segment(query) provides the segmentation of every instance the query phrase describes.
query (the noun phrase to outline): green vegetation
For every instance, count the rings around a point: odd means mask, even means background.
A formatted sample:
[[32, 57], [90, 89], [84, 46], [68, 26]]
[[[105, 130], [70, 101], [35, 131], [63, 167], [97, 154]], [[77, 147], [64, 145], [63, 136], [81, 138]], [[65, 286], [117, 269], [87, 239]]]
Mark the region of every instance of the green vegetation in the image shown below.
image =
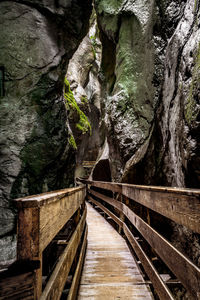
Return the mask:
[[97, 36], [90, 36], [90, 39], [93, 46], [96, 47], [97, 46], [96, 37]]
[[81, 96], [81, 101], [83, 104], [87, 104], [88, 103], [88, 99], [87, 96]]
[[96, 47], [97, 45], [96, 36], [90, 36], [91, 43], [93, 55], [94, 55], [94, 59], [96, 59]]
[[195, 0], [194, 10], [194, 14], [195, 13], [198, 7], [197, 4], [197, 0]]
[[64, 95], [66, 102], [67, 109], [71, 109], [76, 112], [79, 116], [79, 121], [76, 125], [77, 128], [84, 134], [89, 131], [89, 132], [91, 136], [91, 125], [86, 116], [83, 112], [79, 107], [75, 100], [73, 93], [71, 90], [70, 85], [67, 79], [65, 77], [64, 86]]
[[197, 106], [196, 100], [194, 99], [194, 95], [197, 87], [199, 83], [200, 77], [200, 43], [198, 49], [192, 76], [192, 81], [189, 90], [189, 94], [186, 102], [185, 109], [185, 117], [188, 124], [188, 125], [192, 125], [190, 124], [195, 121], [199, 113]]
[[71, 134], [70, 133], [69, 144], [73, 149], [77, 149], [77, 146], [73, 135]]

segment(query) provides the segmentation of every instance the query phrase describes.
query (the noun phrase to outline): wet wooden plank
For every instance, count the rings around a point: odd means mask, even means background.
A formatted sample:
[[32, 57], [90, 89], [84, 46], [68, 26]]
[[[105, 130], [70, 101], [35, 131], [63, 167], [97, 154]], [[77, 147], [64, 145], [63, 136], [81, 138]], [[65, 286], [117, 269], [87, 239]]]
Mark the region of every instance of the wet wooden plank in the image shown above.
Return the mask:
[[123, 226], [123, 223], [122, 222], [116, 215], [106, 208], [99, 202], [95, 200], [90, 196], [88, 196], [88, 199], [96, 205], [108, 215], [121, 227]]
[[51, 299], [55, 300], [59, 300], [63, 290], [66, 281], [77, 250], [80, 242], [81, 240], [81, 236], [85, 226], [86, 214], [86, 208], [76, 229], [63, 253], [60, 258], [44, 290], [40, 299], [41, 300]]
[[149, 289], [148, 285], [146, 285], [134, 259], [131, 254], [125, 241], [104, 218], [93, 209], [90, 204], [87, 204], [88, 208], [88, 215], [87, 219], [88, 227], [88, 244], [85, 263], [78, 295], [78, 300], [92, 299], [97, 300], [126, 299], [128, 300], [143, 299], [153, 299], [152, 295]]

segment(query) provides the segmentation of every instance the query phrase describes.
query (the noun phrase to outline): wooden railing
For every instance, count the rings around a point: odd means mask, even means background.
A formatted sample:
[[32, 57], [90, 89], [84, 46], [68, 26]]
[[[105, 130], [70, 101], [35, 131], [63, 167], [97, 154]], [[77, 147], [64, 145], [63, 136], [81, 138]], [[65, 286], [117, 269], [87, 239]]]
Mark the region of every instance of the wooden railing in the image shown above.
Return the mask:
[[[76, 265], [70, 290], [67, 299], [70, 300], [75, 299], [86, 247], [87, 239], [86, 211], [85, 200], [86, 188], [83, 186], [75, 188], [67, 189], [19, 199], [15, 200], [18, 211], [17, 234], [17, 262], [21, 262], [26, 265], [35, 263], [39, 264], [35, 270], [30, 270], [24, 275], [22, 269], [22, 274], [16, 276], [14, 282], [12, 280], [12, 286], [8, 292], [7, 283], [0, 278], [0, 284], [1, 288], [0, 299], [4, 299], [4, 295], [8, 299], [55, 299], [60, 299], [61, 295], [69, 274], [72, 264]], [[52, 241], [60, 245], [64, 245], [64, 250], [57, 260], [57, 263], [49, 277], [45, 286], [42, 291], [42, 267], [43, 253], [45, 249]], [[74, 225], [73, 231], [70, 227], [71, 233], [66, 241], [66, 236], [61, 235], [60, 231], [70, 219]], [[24, 287], [20, 292], [20, 296], [16, 294], [17, 287], [24, 284], [23, 280], [28, 277], [28, 286]], [[7, 279], [10, 273], [8, 272]]]
[[[147, 255], [129, 225], [133, 226], [148, 243], [151, 247], [152, 251], [163, 261], [182, 284], [190, 294], [190, 299], [200, 299], [200, 270], [195, 264], [176, 248], [164, 237], [157, 231], [151, 227], [150, 222], [146, 221], [137, 214], [130, 208], [133, 202], [152, 210], [169, 219], [177, 223], [185, 226], [196, 233], [200, 233], [200, 190], [142, 186], [106, 182], [92, 181], [80, 179], [81, 182], [87, 185], [87, 199], [102, 210], [119, 225], [120, 231], [122, 230], [142, 264], [160, 299], [166, 300], [174, 298], [170, 290], [156, 269], [152, 261]], [[108, 197], [104, 191], [109, 191], [113, 192], [113, 197]]]

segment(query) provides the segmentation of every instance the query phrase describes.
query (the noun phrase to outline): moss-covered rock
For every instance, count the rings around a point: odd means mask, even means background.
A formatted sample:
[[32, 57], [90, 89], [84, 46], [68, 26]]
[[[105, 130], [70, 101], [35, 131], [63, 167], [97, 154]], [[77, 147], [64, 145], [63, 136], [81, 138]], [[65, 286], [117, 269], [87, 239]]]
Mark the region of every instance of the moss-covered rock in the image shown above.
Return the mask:
[[200, 88], [200, 43], [199, 46], [197, 50], [195, 51], [194, 60], [194, 67], [192, 73], [192, 77], [189, 89], [189, 91], [188, 95], [184, 109], [185, 118], [189, 126], [192, 126], [192, 122], [194, 126], [194, 124], [197, 120], [198, 123], [198, 118], [200, 115], [200, 105], [198, 99], [198, 91]]
[[67, 112], [63, 95], [63, 86], [68, 62], [72, 55], [87, 32], [92, 8], [92, 1], [64, 1], [60, 4], [53, 0], [45, 1], [19, 1], [14, 2], [0, 1], [0, 48], [0, 65], [5, 67], [5, 96], [0, 99], [0, 148], [0, 203], [1, 207], [0, 218], [0, 238], [4, 237], [6, 249], [2, 251], [0, 259], [9, 260], [13, 257], [16, 242], [13, 238], [15, 227], [15, 211], [12, 205], [12, 199], [18, 197], [66, 187], [74, 184], [75, 152], [69, 143], [70, 135], [68, 128]]
[[99, 31], [98, 29], [95, 11], [93, 11], [90, 21], [90, 28], [88, 34], [83, 40], [70, 62], [68, 68], [66, 77], [70, 85], [70, 92], [68, 87], [69, 101], [66, 102], [71, 102], [71, 107], [69, 107], [68, 113], [69, 123], [77, 146], [76, 159], [76, 176], [88, 176], [90, 172], [90, 168], [83, 168], [82, 165], [86, 161], [95, 161], [104, 142], [105, 134], [103, 126], [103, 114], [101, 109], [102, 101], [100, 83], [100, 79], [101, 44], [99, 38]]
[[[88, 119], [84, 113], [77, 104], [72, 91], [71, 90], [69, 82], [66, 77], [65, 79], [64, 86], [64, 96], [66, 101], [66, 105], [68, 110], [71, 111], [71, 110], [77, 114], [79, 119], [77, 123], [76, 124], [76, 128], [80, 130], [82, 134], [85, 134], [87, 132], [89, 132], [91, 136], [91, 130], [92, 132], [90, 121], [89, 123]], [[74, 116], [71, 118], [76, 119]], [[84, 98], [81, 98], [81, 102], [82, 100]]]
[[[95, 1], [95, 3], [100, 29], [100, 36], [103, 44], [102, 59], [102, 71], [105, 77], [105, 86], [107, 90], [107, 96], [105, 93], [105, 108], [109, 139], [108, 140], [111, 152], [111, 161], [116, 162], [115, 152], [119, 152], [121, 157], [121, 169], [125, 165], [126, 161], [139, 149], [149, 136], [154, 116], [154, 88], [152, 84], [154, 68], [153, 57], [153, 44], [151, 39], [153, 27], [153, 13], [154, 5], [153, 1], [114, 1], [100, 1]], [[120, 177], [113, 169], [111, 174], [116, 175], [115, 179]]]

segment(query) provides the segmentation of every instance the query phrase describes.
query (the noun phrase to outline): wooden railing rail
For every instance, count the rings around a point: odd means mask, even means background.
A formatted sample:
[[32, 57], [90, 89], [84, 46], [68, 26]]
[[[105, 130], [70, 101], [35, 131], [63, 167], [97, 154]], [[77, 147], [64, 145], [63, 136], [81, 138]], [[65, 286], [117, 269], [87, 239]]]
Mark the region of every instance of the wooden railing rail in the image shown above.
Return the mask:
[[[82, 183], [87, 184], [88, 195], [88, 199], [103, 210], [107, 214], [122, 228], [125, 235], [129, 241], [138, 257], [142, 263], [145, 270], [161, 299], [174, 299], [169, 289], [156, 270], [154, 266], [141, 247], [133, 233], [125, 221], [125, 217], [132, 224], [143, 237], [162, 260], [177, 277], [190, 294], [191, 299], [200, 299], [200, 269], [189, 259], [139, 216], [130, 209], [130, 205], [132, 200], [172, 220], [177, 223], [185, 226], [196, 233], [200, 233], [200, 190], [190, 189], [183, 189], [162, 187], [142, 186], [116, 183], [93, 181], [79, 179]], [[113, 198], [104, 195], [100, 192], [92, 189], [89, 187], [96, 187], [116, 193], [117, 197]], [[102, 204], [101, 200], [115, 208], [111, 211]], [[114, 212], [117, 208], [118, 217]]]
[[[29, 291], [27, 299], [34, 299], [38, 300], [50, 299], [59, 300], [75, 257], [77, 261], [78, 249], [80, 253], [72, 285], [72, 290], [69, 295], [76, 293], [78, 281], [86, 247], [87, 228], [86, 223], [86, 208], [85, 203], [86, 187], [82, 186], [28, 197], [15, 200], [18, 211], [17, 234], [17, 261], [36, 261], [40, 263], [38, 268], [32, 273], [28, 277], [32, 282], [33, 289]], [[42, 290], [42, 259], [44, 250], [71, 218], [73, 218], [73, 224], [77, 224], [71, 237], [68, 241], [64, 241], [65, 247], [43, 291]], [[26, 299], [26, 289], [24, 291], [19, 299]], [[59, 243], [62, 242], [59, 237]]]
[[200, 190], [194, 189], [179, 188], [167, 187], [145, 186], [126, 184], [106, 182], [83, 180], [81, 180], [82, 183], [89, 184], [93, 186], [119, 193], [157, 212], [179, 224], [184, 225], [190, 229], [195, 232], [200, 233]]

